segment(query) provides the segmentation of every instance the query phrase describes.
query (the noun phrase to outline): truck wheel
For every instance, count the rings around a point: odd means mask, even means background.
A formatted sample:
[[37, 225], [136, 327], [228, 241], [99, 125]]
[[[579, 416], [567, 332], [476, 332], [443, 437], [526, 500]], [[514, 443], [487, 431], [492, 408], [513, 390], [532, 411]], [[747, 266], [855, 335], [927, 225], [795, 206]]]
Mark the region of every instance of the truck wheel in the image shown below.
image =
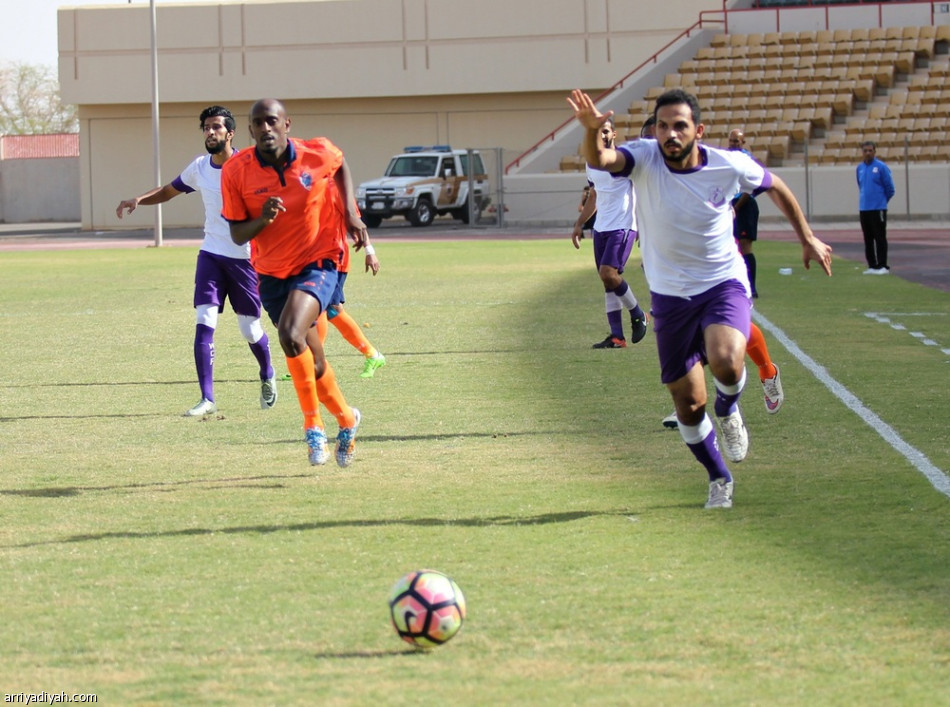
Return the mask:
[[[470, 220], [469, 210], [467, 204], [466, 205], [452, 212], [453, 217], [465, 224], [469, 224]], [[473, 210], [476, 224], [480, 220], [482, 211], [484, 209], [484, 205], [480, 199], [476, 199]]]
[[379, 227], [382, 221], [381, 217], [377, 215], [367, 215], [362, 215], [362, 219], [365, 224], [368, 228], [375, 228]]
[[407, 218], [413, 226], [420, 227], [430, 226], [435, 216], [435, 212], [432, 205], [428, 200], [420, 199], [412, 210], [408, 211]]

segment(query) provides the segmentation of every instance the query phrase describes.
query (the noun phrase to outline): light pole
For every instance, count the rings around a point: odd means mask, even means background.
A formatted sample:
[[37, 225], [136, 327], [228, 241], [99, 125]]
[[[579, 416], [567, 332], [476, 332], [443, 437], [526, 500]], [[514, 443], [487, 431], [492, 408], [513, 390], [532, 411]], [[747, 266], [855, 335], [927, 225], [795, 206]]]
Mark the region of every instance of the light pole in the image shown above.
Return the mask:
[[[156, 9], [156, 0], [150, 0], [151, 61], [152, 77], [152, 125], [154, 172], [154, 181], [155, 185], [161, 185], [159, 125], [158, 57], [157, 50]], [[154, 235], [154, 245], [159, 248], [163, 243], [162, 206], [158, 204], [155, 210]]]

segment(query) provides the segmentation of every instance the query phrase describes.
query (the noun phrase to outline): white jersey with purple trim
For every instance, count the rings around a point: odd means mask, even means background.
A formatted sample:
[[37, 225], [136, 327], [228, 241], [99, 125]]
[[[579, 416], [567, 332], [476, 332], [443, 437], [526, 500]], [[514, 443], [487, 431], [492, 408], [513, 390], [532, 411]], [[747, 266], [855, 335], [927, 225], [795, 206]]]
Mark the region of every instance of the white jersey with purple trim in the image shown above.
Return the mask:
[[656, 140], [639, 140], [626, 143], [618, 148], [625, 156], [627, 164], [623, 174], [629, 174], [636, 190], [643, 266], [650, 290], [665, 295], [687, 297], [699, 294], [720, 283], [733, 279], [741, 281], [751, 296], [746, 266], [734, 241], [731, 199], [739, 191], [757, 194], [771, 187], [772, 176], [764, 167], [742, 152], [700, 146], [701, 165], [694, 169], [681, 171], [672, 169], [666, 163]]
[[236, 245], [231, 238], [229, 223], [222, 217], [223, 204], [221, 192], [221, 167], [213, 163], [210, 154], [198, 157], [184, 169], [172, 183], [175, 188], [186, 193], [199, 190], [205, 209], [204, 238], [200, 249], [210, 253], [236, 259], [250, 259], [250, 244]]
[[630, 178], [626, 176], [616, 175], [586, 166], [588, 182], [596, 192], [596, 209], [593, 229], [601, 233], [618, 230], [636, 230], [636, 218], [635, 214], [636, 198]]

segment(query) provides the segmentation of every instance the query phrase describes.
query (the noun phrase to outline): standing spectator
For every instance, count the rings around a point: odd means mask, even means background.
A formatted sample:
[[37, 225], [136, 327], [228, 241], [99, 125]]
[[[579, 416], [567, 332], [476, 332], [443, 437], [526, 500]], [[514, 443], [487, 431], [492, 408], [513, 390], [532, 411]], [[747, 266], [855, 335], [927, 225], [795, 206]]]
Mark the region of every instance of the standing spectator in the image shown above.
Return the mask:
[[[631, 180], [625, 176], [616, 176], [587, 166], [590, 194], [573, 228], [572, 243], [579, 250], [585, 222], [592, 216], [596, 217], [592, 231], [595, 263], [605, 291], [605, 310], [610, 331], [604, 340], [593, 345], [597, 349], [626, 347], [622, 318], [622, 310], [629, 310], [631, 322], [631, 343], [639, 343], [646, 334], [646, 315], [629, 285], [623, 277], [624, 268], [637, 238], [635, 212], [636, 200]], [[613, 148], [617, 131], [609, 119], [600, 127], [599, 138], [605, 147]]]
[[312, 465], [325, 465], [329, 455], [326, 435], [319, 408], [322, 403], [338, 421], [339, 429], [335, 453], [339, 467], [350, 466], [354, 453], [354, 441], [361, 419], [360, 411], [346, 403], [314, 326], [318, 317], [329, 307], [338, 281], [337, 264], [340, 258], [341, 239], [339, 229], [326, 227], [333, 215], [333, 203], [327, 201], [328, 182], [333, 181], [345, 209], [345, 228], [359, 247], [365, 242], [366, 227], [358, 215], [350, 173], [341, 150], [325, 138], [301, 139], [289, 137], [291, 122], [282, 103], [274, 99], [262, 99], [253, 104], [249, 117], [249, 130], [255, 148], [242, 151], [226, 163], [221, 176], [224, 218], [229, 222], [231, 238], [237, 244], [252, 243], [251, 261], [259, 276], [262, 305], [276, 326], [303, 417], [309, 460]]
[[262, 409], [272, 408], [277, 401], [277, 390], [267, 336], [261, 324], [261, 305], [257, 275], [250, 263], [250, 246], [235, 244], [231, 239], [228, 223], [222, 218], [221, 175], [223, 165], [237, 152], [232, 145], [235, 129], [235, 121], [230, 111], [220, 106], [211, 106], [202, 111], [199, 118], [207, 155], [196, 158], [170, 183], [153, 189], [133, 198], [121, 201], [115, 212], [121, 220], [124, 213], [132, 213], [138, 205], [158, 205], [182, 194], [197, 191], [201, 194], [205, 211], [204, 236], [197, 258], [193, 304], [196, 312], [196, 329], [194, 343], [194, 355], [201, 398], [196, 405], [184, 413], [188, 418], [214, 414], [217, 410], [213, 388], [214, 334], [225, 300], [229, 300], [236, 314], [239, 328], [258, 364], [261, 383], [260, 404]]
[[[637, 191], [644, 268], [651, 292], [651, 307], [663, 382], [673, 398], [682, 439], [709, 476], [709, 493], [705, 508], [731, 508], [735, 483], [722, 455], [737, 463], [747, 455], [748, 436], [738, 403], [746, 378], [744, 361], [750, 326], [751, 295], [746, 270], [733, 240], [730, 198], [738, 191], [766, 191], [797, 233], [806, 269], [815, 260], [829, 276], [831, 272], [831, 248], [815, 237], [793, 193], [783, 181], [746, 155], [705, 146], [701, 142], [705, 131], [696, 97], [676, 88], [661, 95], [656, 102], [656, 141], [629, 142], [615, 149], [605, 145], [599, 135], [610, 114], [601, 114], [587, 94], [575, 89], [568, 99], [578, 122], [585, 128], [584, 153], [589, 165], [617, 176], [630, 176]], [[706, 363], [712, 372], [716, 391], [714, 407], [722, 435], [722, 453], [712, 421], [706, 412], [707, 388], [703, 368]]]
[[[757, 228], [759, 216], [759, 208], [754, 196], [748, 193], [740, 192], [732, 199], [732, 206], [735, 213], [735, 219], [733, 225], [734, 236], [737, 241], [740, 252], [746, 265], [753, 298], [758, 298], [756, 283], [756, 260], [753, 250], [753, 245], [757, 238]], [[733, 129], [729, 135], [728, 144], [729, 150], [739, 150], [751, 157], [751, 153], [745, 148], [746, 141], [743, 132], [738, 129]]]
[[868, 265], [865, 275], [883, 275], [888, 273], [886, 229], [887, 221], [887, 204], [896, 193], [890, 169], [885, 163], [876, 157], [876, 144], [871, 141], [865, 141], [862, 146], [863, 161], [857, 166], [856, 173], [859, 196], [859, 216], [864, 239], [866, 260]]

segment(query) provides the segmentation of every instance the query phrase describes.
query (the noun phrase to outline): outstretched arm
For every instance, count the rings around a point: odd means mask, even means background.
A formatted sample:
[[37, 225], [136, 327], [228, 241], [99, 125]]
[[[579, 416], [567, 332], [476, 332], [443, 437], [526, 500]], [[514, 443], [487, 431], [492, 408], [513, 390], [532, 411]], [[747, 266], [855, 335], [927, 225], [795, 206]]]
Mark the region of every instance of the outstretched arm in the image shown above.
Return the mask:
[[135, 210], [138, 205], [155, 205], [166, 202], [182, 193], [169, 183], [161, 187], [157, 187], [131, 199], [127, 199], [120, 202], [116, 210], [117, 217], [121, 219], [124, 214], [130, 214]]
[[773, 173], [772, 178], [772, 186], [767, 192], [772, 200], [789, 221], [798, 236], [803, 248], [803, 262], [806, 269], [810, 268], [810, 261], [816, 261], [829, 277], [831, 273], [831, 258], [832, 248], [816, 237], [812, 231], [796, 198], [786, 183]]
[[575, 88], [567, 99], [573, 110], [577, 120], [585, 129], [585, 134], [582, 146], [584, 156], [590, 166], [596, 169], [612, 172], [621, 171], [626, 165], [626, 159], [622, 153], [612, 148], [605, 147], [599, 137], [600, 127], [613, 115], [613, 111], [603, 114], [597, 109], [589, 95]]

